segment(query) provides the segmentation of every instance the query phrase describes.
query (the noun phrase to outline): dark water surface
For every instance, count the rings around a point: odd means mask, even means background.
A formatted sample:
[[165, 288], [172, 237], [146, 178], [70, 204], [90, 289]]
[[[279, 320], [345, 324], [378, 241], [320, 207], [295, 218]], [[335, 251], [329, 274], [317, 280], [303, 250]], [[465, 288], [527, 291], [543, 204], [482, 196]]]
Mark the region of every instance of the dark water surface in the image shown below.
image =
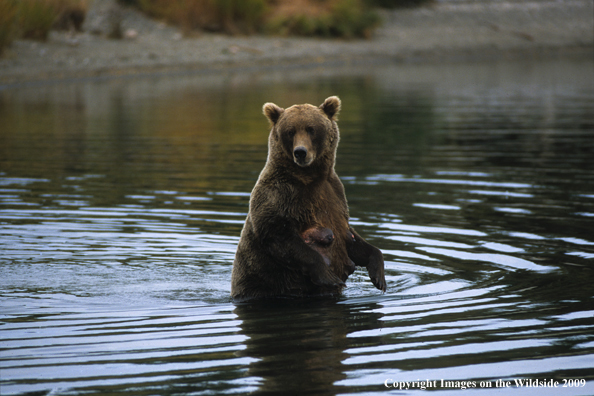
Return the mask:
[[[178, 395], [244, 394], [422, 394], [425, 386], [434, 394], [594, 395], [594, 65], [592, 61], [561, 61], [476, 64], [386, 66], [334, 71], [313, 69], [253, 74], [162, 76], [6, 87], [0, 90], [0, 394], [97, 394]], [[352, 275], [343, 298], [232, 304], [229, 299], [232, 261], [253, 185], [265, 161], [268, 127], [260, 106], [270, 100], [282, 106], [306, 102], [318, 104], [334, 93], [343, 100], [337, 170], [345, 185], [355, 228], [385, 253], [388, 293], [376, 291], [362, 269]], [[536, 386], [516, 386], [516, 381], [537, 380]], [[387, 389], [406, 381], [409, 390]], [[507, 391], [496, 387], [509, 380]], [[557, 388], [544, 386], [558, 380]]]

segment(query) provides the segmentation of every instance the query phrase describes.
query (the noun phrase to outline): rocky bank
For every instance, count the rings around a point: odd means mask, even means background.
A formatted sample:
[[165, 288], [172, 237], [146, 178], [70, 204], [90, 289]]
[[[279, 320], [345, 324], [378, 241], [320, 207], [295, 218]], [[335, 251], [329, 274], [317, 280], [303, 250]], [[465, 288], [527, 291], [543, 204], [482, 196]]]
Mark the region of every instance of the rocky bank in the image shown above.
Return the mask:
[[163, 73], [183, 71], [221, 71], [245, 68], [292, 67], [320, 64], [343, 64], [388, 62], [425, 62], [529, 57], [594, 56], [594, 13], [592, 0], [445, 0], [426, 7], [413, 9], [381, 10], [383, 23], [370, 40], [351, 40], [258, 36], [231, 36], [219, 34], [204, 34], [194, 37], [184, 37], [178, 29], [148, 18], [133, 9], [121, 8], [114, 10], [123, 38], [117, 39], [109, 38], [109, 18], [113, 18], [114, 8], [105, 8], [106, 1], [96, 0], [88, 14], [84, 32], [52, 32], [47, 42], [16, 40], [0, 59], [0, 83], [4, 86], [36, 81], [151, 73]]

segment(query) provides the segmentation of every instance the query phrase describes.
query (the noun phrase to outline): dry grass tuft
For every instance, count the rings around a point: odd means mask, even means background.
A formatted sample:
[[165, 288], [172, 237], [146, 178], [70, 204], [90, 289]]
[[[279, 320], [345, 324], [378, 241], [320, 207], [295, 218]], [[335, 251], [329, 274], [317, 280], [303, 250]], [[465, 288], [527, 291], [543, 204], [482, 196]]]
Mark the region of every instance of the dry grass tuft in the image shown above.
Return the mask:
[[0, 0], [0, 52], [11, 43], [14, 38], [19, 37], [37, 40], [46, 40], [51, 28], [80, 30], [88, 7], [87, 0]]
[[11, 43], [13, 39], [15, 34], [15, 30], [17, 13], [17, 5], [16, 1], [10, 0], [2, 0], [0, 3], [0, 56], [4, 49]]
[[89, 5], [87, 0], [50, 0], [58, 14], [58, 15], [52, 28], [62, 30], [72, 30], [81, 31], [82, 27]]
[[46, 40], [50, 30], [59, 15], [51, 2], [46, 0], [19, 0], [18, 5], [17, 24], [19, 35], [24, 38], [39, 40]]
[[260, 25], [267, 10], [267, 0], [137, 0], [136, 4], [143, 11], [152, 16], [180, 26], [186, 35], [196, 30], [213, 31], [221, 31], [234, 34], [245, 33], [253, 33], [259, 30]]
[[293, 34], [307, 36], [343, 37], [348, 38], [362, 37], [369, 38], [372, 32], [379, 24], [379, 16], [370, 9], [364, 1], [360, 0], [275, 0], [276, 6], [269, 16], [268, 30], [273, 33], [287, 35]]
[[150, 15], [182, 27], [186, 34], [199, 30], [224, 32], [234, 34], [246, 34], [258, 32], [286, 35], [357, 37], [369, 37], [372, 31], [379, 23], [379, 18], [367, 5], [366, 0], [126, 0], [135, 4], [142, 10]]
[[367, 0], [368, 4], [372, 6], [387, 8], [404, 8], [417, 7], [436, 3], [436, 0]]

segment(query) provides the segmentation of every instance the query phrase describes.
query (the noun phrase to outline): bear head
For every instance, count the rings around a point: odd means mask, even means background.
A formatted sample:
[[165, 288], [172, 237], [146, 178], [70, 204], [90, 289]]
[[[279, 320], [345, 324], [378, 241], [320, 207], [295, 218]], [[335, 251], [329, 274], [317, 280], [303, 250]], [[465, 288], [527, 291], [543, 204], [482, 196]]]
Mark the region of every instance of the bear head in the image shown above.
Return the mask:
[[266, 103], [263, 107], [263, 112], [270, 122], [272, 127], [270, 139], [270, 146], [271, 154], [279, 154], [289, 161], [301, 168], [307, 168], [317, 162], [329, 162], [324, 158], [329, 158], [332, 167], [339, 138], [339, 133], [336, 121], [336, 116], [340, 109], [341, 103], [339, 97], [333, 96], [328, 98], [318, 107], [309, 104], [295, 105], [284, 109], [272, 103]]

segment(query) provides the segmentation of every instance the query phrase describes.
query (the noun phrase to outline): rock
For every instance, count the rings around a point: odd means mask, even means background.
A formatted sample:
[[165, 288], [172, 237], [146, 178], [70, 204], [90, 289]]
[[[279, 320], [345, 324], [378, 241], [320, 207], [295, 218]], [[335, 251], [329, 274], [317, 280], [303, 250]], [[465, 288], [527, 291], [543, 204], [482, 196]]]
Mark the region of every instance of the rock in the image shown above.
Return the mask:
[[137, 38], [138, 34], [138, 32], [134, 29], [127, 29], [124, 33], [124, 38], [129, 39], [133, 39]]
[[123, 12], [122, 8], [116, 0], [94, 0], [91, 4], [87, 13], [82, 29], [93, 34], [99, 35], [111, 38], [122, 38], [122, 16]]

